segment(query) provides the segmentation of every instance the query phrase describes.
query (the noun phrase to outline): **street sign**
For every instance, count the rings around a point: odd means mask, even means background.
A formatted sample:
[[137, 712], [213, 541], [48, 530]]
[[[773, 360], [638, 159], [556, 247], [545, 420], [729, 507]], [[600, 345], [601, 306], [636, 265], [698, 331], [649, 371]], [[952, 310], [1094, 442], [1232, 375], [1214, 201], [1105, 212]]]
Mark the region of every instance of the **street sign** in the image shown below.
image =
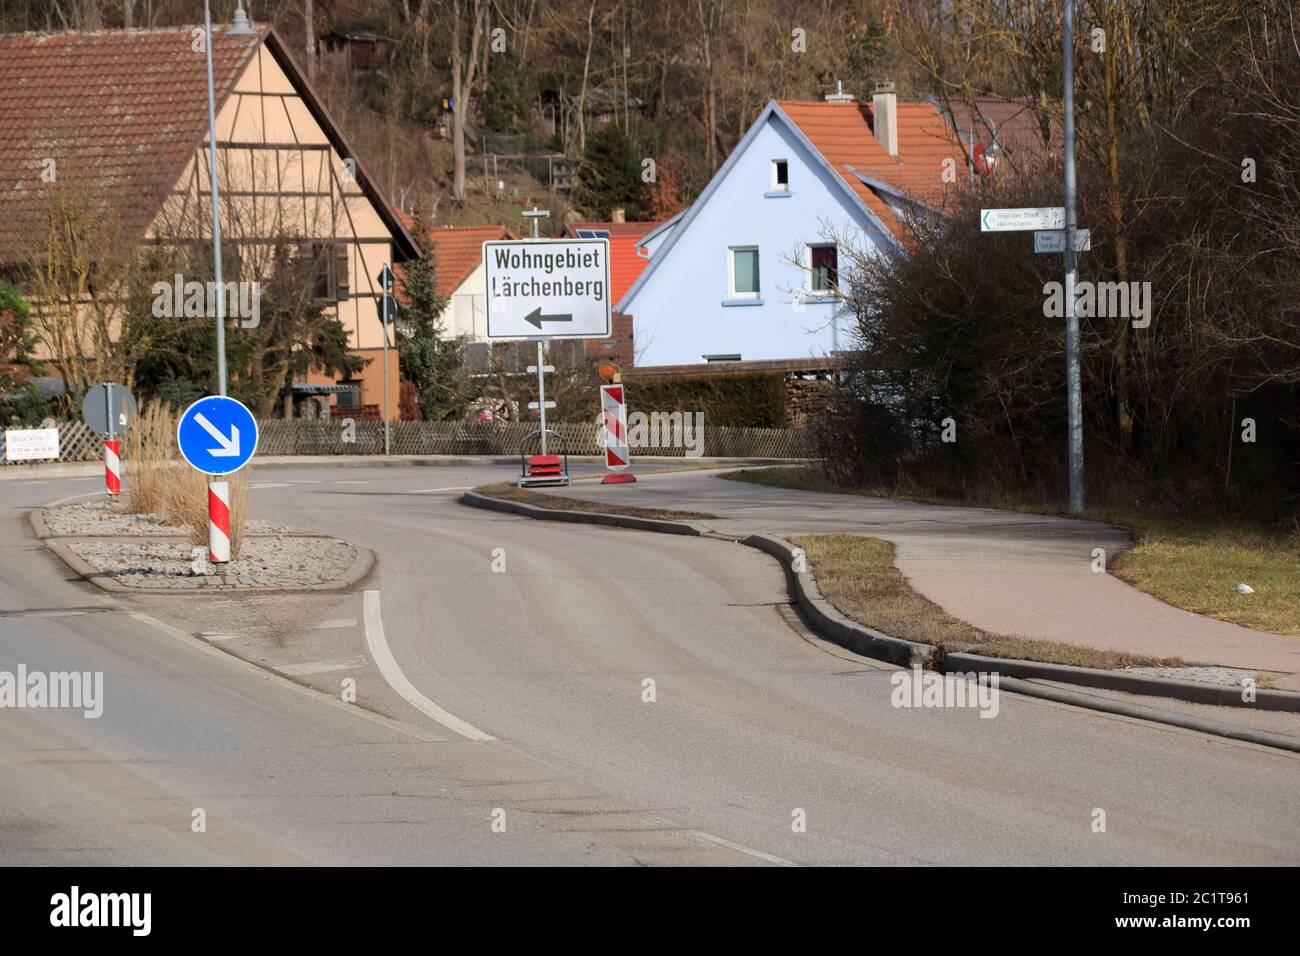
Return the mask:
[[111, 437], [118, 435], [126, 430], [136, 414], [136, 402], [125, 386], [117, 383], [98, 383], [88, 390], [83, 400], [82, 412], [84, 421], [97, 433]]
[[385, 293], [382, 297], [381, 304], [381, 314], [383, 321], [387, 324], [391, 324], [395, 322], [398, 314], [398, 307], [397, 300], [390, 294]]
[[[1066, 248], [1066, 230], [1035, 231], [1035, 253], [1064, 253]], [[1075, 235], [1074, 252], [1090, 251], [1090, 229], [1076, 229]]]
[[395, 277], [388, 264], [384, 264], [379, 275], [376, 277], [382, 291], [390, 293], [393, 289]]
[[257, 423], [249, 409], [237, 400], [223, 396], [208, 396], [197, 401], [186, 409], [177, 426], [178, 446], [183, 457], [198, 471], [211, 475], [223, 475], [237, 471], [246, 465], [255, 452], [258, 439]]
[[1047, 230], [1065, 229], [1065, 214], [1064, 207], [1044, 207], [1037, 208], [986, 209], [981, 211], [980, 223], [982, 232]]
[[40, 429], [12, 429], [4, 431], [5, 458], [9, 461], [54, 459], [60, 458], [58, 428], [42, 428]]
[[532, 239], [517, 241], [487, 241], [483, 245], [486, 287], [486, 332], [488, 339], [608, 338], [611, 334], [609, 239], [576, 239], [554, 240]]

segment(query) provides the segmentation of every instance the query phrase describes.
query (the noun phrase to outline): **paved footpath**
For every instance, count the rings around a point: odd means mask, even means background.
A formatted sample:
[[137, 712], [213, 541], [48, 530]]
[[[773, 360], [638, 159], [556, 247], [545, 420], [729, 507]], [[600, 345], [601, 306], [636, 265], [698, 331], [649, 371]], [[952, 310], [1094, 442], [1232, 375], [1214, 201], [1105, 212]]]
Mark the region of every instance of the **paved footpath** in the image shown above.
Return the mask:
[[584, 480], [567, 489], [547, 489], [565, 497], [707, 512], [718, 517], [702, 523], [725, 533], [853, 533], [886, 539], [896, 546], [896, 564], [916, 589], [957, 617], [986, 630], [1154, 656], [1179, 656], [1191, 664], [1208, 664], [1282, 673], [1274, 686], [1300, 691], [1300, 638], [1261, 632], [1177, 609], [1107, 574], [1093, 572], [1093, 548], [1103, 548], [1111, 560], [1130, 543], [1125, 531], [1103, 523], [990, 509], [941, 506], [867, 497], [777, 489], [720, 479], [712, 472], [647, 475], [633, 485], [602, 485]]

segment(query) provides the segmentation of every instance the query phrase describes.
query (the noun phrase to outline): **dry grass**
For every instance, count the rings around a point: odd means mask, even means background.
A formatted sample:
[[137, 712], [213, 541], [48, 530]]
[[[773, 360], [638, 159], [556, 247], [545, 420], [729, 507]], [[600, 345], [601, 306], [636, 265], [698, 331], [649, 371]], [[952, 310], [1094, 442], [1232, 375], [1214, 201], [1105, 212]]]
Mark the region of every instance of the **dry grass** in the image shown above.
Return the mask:
[[835, 534], [792, 537], [790, 542], [803, 549], [822, 595], [847, 617], [889, 635], [914, 642], [941, 646], [947, 652], [965, 651], [994, 657], [1023, 659], [1096, 668], [1114, 668], [1130, 666], [1177, 666], [1183, 663], [1180, 659], [1161, 659], [989, 632], [956, 618], [914, 590], [893, 563], [894, 547], [887, 541], [853, 535]]
[[[155, 401], [147, 404], [137, 416], [126, 436], [124, 448], [125, 484], [124, 507], [128, 512], [161, 516], [170, 524], [189, 529], [192, 543], [204, 546], [208, 545], [208, 502], [207, 477], [180, 461], [176, 443], [176, 416], [166, 404]], [[249, 472], [245, 470], [228, 477], [231, 515], [231, 557], [237, 559], [242, 543], [250, 498]]]
[[472, 489], [477, 493], [498, 499], [518, 502], [548, 509], [570, 510], [666, 520], [682, 520], [713, 519], [715, 515], [699, 512], [639, 507], [613, 502], [602, 502], [565, 498], [519, 487], [512, 482], [501, 482]]
[[[1129, 530], [1135, 544], [1108, 564], [1109, 573], [1176, 607], [1257, 630], [1300, 637], [1300, 534], [1273, 531], [1212, 520], [1194, 520], [1126, 510], [1090, 509], [1080, 517], [1112, 524]], [[1004, 508], [1023, 512], [1074, 517], [1053, 508], [1025, 503], [960, 501], [894, 493], [887, 489], [842, 487], [828, 482], [816, 467], [747, 469], [720, 477], [771, 487], [908, 500], [938, 504]], [[1256, 593], [1243, 595], [1235, 591], [1238, 583], [1248, 583]]]

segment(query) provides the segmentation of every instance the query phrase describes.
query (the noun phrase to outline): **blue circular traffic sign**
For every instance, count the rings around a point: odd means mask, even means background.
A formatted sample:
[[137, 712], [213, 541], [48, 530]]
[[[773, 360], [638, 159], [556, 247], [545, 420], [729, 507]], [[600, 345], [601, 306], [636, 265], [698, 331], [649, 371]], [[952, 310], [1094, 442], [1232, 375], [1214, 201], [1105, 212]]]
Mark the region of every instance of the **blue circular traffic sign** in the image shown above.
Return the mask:
[[178, 446], [182, 457], [198, 471], [212, 475], [223, 475], [237, 471], [247, 464], [254, 454], [258, 440], [257, 422], [247, 407], [237, 400], [223, 396], [208, 396], [197, 401], [186, 409], [177, 426]]

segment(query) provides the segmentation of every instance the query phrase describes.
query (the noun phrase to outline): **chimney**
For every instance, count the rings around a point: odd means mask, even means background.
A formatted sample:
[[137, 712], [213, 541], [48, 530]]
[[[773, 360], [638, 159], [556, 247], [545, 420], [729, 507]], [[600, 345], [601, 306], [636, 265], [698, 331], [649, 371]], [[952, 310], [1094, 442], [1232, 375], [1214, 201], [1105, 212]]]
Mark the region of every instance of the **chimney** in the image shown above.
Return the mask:
[[892, 81], [876, 81], [873, 96], [873, 133], [889, 155], [896, 157], [898, 152], [897, 101], [895, 87]]
[[611, 212], [611, 221], [615, 223], [623, 223], [626, 221], [625, 216], [625, 207], [614, 207]]
[[854, 97], [850, 94], [844, 93], [842, 86], [842, 81], [836, 80], [836, 92], [824, 95], [824, 100], [829, 103], [849, 103], [854, 102]]

